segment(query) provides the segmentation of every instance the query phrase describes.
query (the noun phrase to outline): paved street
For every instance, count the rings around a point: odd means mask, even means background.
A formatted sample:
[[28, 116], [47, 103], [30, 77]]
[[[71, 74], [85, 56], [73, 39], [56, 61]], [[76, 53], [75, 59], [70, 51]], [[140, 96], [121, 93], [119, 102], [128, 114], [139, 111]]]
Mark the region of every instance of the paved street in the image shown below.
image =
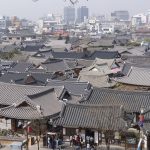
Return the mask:
[[[122, 148], [118, 146], [111, 146], [111, 149], [109, 150], [123, 150], [126, 148]], [[36, 144], [30, 147], [29, 146], [29, 150], [37, 150], [38, 149]], [[77, 149], [69, 147], [68, 145], [65, 149], [64, 147], [64, 150], [77, 150]], [[106, 150], [106, 147], [104, 146], [100, 146], [102, 147], [97, 148], [97, 150]], [[41, 150], [51, 150], [53, 149], [43, 148], [41, 144], [40, 149]], [[10, 147], [9, 146], [5, 146], [7, 147], [0, 149], [3, 150], [10, 150]], [[130, 150], [135, 150], [135, 148], [131, 148], [133, 149], [127, 149]], [[81, 150], [87, 150], [85, 148]], [[23, 150], [25, 150], [24, 148]]]

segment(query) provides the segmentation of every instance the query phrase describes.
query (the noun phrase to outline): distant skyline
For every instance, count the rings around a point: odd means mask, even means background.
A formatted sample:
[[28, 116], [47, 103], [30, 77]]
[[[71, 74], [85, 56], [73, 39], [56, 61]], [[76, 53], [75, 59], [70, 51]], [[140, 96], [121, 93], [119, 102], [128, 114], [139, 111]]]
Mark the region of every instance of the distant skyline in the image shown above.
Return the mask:
[[[36, 20], [41, 17], [49, 13], [58, 13], [63, 15], [63, 9], [64, 7], [69, 5], [69, 3], [68, 2], [64, 2], [64, 0], [40, 0], [36, 2], [34, 2], [31, 0], [0, 0], [0, 15], [12, 16], [16, 16], [29, 19]], [[150, 9], [150, 0], [104, 0], [79, 0], [79, 3], [74, 7], [79, 7], [83, 5], [87, 6], [88, 7], [90, 11], [90, 15], [96, 14], [94, 15], [102, 14], [109, 15], [112, 11], [119, 10], [128, 10], [131, 16], [135, 14], [144, 12]]]

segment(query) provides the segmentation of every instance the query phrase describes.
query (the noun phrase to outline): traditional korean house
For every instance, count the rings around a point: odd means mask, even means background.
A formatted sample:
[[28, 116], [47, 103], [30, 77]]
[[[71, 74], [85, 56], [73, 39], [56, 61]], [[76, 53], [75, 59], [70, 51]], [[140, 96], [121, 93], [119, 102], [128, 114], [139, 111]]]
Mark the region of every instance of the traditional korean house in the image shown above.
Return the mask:
[[[139, 120], [139, 116], [141, 112], [141, 109], [148, 110], [145, 115], [145, 118], [143, 124], [144, 137], [146, 137], [150, 130], [149, 129], [149, 118], [150, 120], [149, 112], [150, 100], [150, 96], [149, 92], [137, 91], [126, 91], [114, 90], [110, 89], [94, 88], [92, 92], [88, 98], [80, 101], [81, 104], [92, 105], [104, 105], [108, 106], [109, 105], [113, 106], [117, 104], [118, 105], [122, 105], [126, 113], [125, 112], [126, 120], [129, 124], [129, 127], [127, 128], [134, 128], [138, 130], [138, 134], [140, 129]], [[147, 144], [146, 140], [145, 139], [144, 142], [145, 148]], [[149, 138], [149, 133], [148, 135], [148, 140]], [[148, 146], [147, 147], [148, 149]]]
[[72, 104], [68, 103], [64, 105], [59, 117], [59, 118], [53, 120], [53, 125], [56, 125], [63, 126], [63, 135], [65, 140], [69, 139], [70, 136], [78, 135], [78, 134], [82, 136], [84, 142], [86, 143], [86, 137], [89, 136], [94, 138], [94, 143], [98, 144], [101, 142], [102, 138], [102, 132], [109, 131], [116, 131], [125, 129], [125, 121], [123, 120], [124, 110], [123, 112], [123, 107], [118, 105], [119, 106], [112, 106], [106, 105], [108, 106], [96, 105], [76, 104]]
[[65, 88], [69, 93], [69, 94], [80, 97], [80, 98], [84, 97], [88, 97], [91, 93], [92, 91], [92, 87], [90, 83], [89, 82], [85, 82], [71, 81], [63, 81], [53, 80], [49, 80], [47, 85], [49, 86], [56, 87], [60, 86], [64, 86]]
[[48, 86], [46, 87], [40, 86], [36, 86], [20, 85], [4, 83], [0, 83], [0, 91], [4, 94], [1, 94], [0, 103], [1, 105], [0, 116], [3, 117], [11, 119], [12, 127], [13, 130], [17, 130], [19, 120], [27, 121], [31, 121], [35, 119], [39, 119], [46, 118], [48, 119], [53, 116], [58, 115], [61, 110], [63, 102], [64, 104], [63, 100], [68, 98], [69, 94], [64, 87], [52, 87]]
[[9, 72], [19, 73], [26, 72], [31, 68], [34, 68], [35, 67], [34, 64], [30, 63], [17, 62], [15, 63], [14, 64], [8, 71]]
[[70, 70], [70, 69], [67, 65], [63, 60], [55, 59], [51, 59], [50, 61], [46, 61], [41, 64], [38, 68], [40, 69], [44, 69], [48, 72], [60, 72], [58, 71], [63, 72]]
[[35, 73], [30, 72], [18, 73], [14, 73], [8, 72], [4, 74], [0, 77], [0, 82], [9, 83], [19, 84], [24, 85], [32, 85], [43, 86], [47, 85], [47, 80], [52, 78], [53, 76], [53, 74], [49, 73], [45, 73], [35, 72], [37, 73], [33, 72]]
[[89, 82], [95, 87], [113, 87], [115, 84], [115, 82], [111, 81], [109, 76], [112, 74], [117, 73], [120, 69], [120, 68], [116, 61], [114, 60], [116, 59], [102, 59], [96, 58], [92, 65], [91, 66], [84, 69], [80, 72], [78, 80], [80, 81]]
[[126, 75], [122, 77], [119, 77], [115, 79], [117, 82], [129, 85], [133, 85], [146, 87], [150, 87], [150, 81], [149, 83], [150, 75], [150, 68], [142, 68], [131, 66], [131, 67], [128, 71]]

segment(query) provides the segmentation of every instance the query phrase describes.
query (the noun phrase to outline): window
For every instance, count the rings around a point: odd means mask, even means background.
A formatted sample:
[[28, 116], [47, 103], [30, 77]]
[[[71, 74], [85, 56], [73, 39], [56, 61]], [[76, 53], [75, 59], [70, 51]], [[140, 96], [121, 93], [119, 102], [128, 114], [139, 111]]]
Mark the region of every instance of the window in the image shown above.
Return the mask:
[[66, 128], [66, 136], [69, 136], [76, 135], [76, 129], [68, 128]]

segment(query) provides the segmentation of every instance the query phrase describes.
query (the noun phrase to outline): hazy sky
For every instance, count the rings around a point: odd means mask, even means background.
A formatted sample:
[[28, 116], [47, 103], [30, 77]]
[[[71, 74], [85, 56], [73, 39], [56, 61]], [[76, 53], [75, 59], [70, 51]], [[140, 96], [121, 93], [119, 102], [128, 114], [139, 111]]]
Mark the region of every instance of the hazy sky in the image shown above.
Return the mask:
[[[45, 14], [52, 12], [57, 12], [63, 14], [63, 7], [69, 4], [63, 0], [40, 0], [37, 2], [36, 3], [31, 0], [0, 0], [0, 15], [5, 15], [12, 16], [17, 15], [17, 16], [31, 19], [35, 19], [34, 20], [44, 15]], [[89, 0], [88, 2], [85, 0], [79, 0], [79, 3], [74, 7], [82, 6], [80, 5], [85, 5], [89, 7], [90, 10], [90, 14], [108, 14], [112, 11], [117, 10], [127, 10], [129, 11], [131, 15], [138, 13], [143, 12], [149, 9], [150, 9], [150, 0]]]

